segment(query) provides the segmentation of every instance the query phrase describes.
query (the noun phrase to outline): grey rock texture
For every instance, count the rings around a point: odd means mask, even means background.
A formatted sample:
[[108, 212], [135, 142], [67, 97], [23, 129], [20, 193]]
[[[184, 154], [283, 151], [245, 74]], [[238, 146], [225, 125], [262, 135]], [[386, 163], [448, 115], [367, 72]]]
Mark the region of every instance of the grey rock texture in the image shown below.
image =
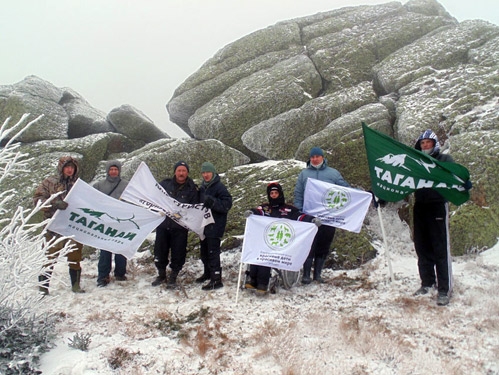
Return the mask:
[[[269, 159], [288, 159], [307, 160], [309, 147], [320, 146], [325, 150], [330, 164], [339, 169], [351, 184], [368, 190], [370, 186], [361, 128], [362, 121], [408, 145], [413, 145], [418, 134], [428, 128], [434, 129], [443, 143], [443, 149], [450, 151], [457, 162], [468, 167], [475, 183], [470, 202], [458, 208], [454, 207], [451, 226], [453, 251], [459, 253], [494, 244], [499, 233], [473, 216], [496, 223], [499, 212], [495, 189], [499, 169], [486, 161], [497, 160], [497, 152], [491, 152], [499, 125], [498, 61], [499, 57], [499, 27], [479, 19], [459, 23], [436, 0], [413, 0], [406, 3], [394, 2], [379, 5], [349, 7], [281, 22], [243, 37], [221, 49], [177, 89], [167, 105], [171, 120], [197, 139], [216, 138], [248, 155], [253, 162]], [[463, 227], [453, 222], [476, 222], [476, 228], [469, 228], [469, 238], [462, 242]], [[471, 162], [470, 154], [484, 163]], [[409, 223], [408, 215], [400, 213]]]
[[[3, 183], [0, 189], [16, 188], [19, 204], [29, 204], [35, 185], [54, 171], [58, 157], [69, 153], [81, 160], [83, 180], [90, 182], [102, 177], [104, 161], [117, 158], [123, 162], [123, 177], [130, 178], [141, 161], [145, 161], [158, 181], [171, 175], [174, 162], [185, 160], [190, 166], [191, 176], [200, 182], [200, 165], [206, 160], [214, 163], [235, 199], [225, 238], [236, 241], [244, 232], [243, 210], [265, 201], [265, 185], [271, 181], [281, 181], [290, 202], [296, 179], [313, 146], [323, 147], [330, 165], [338, 169], [352, 186], [367, 190], [370, 186], [361, 121], [411, 147], [417, 136], [427, 128], [434, 129], [442, 142], [442, 148], [470, 170], [473, 187], [470, 201], [458, 207], [451, 206], [451, 248], [455, 255], [475, 252], [493, 246], [499, 236], [499, 149], [499, 27], [479, 19], [458, 23], [436, 0], [413, 0], [403, 4], [395, 1], [380, 5], [349, 7], [281, 22], [245, 36], [222, 48], [179, 86], [167, 104], [170, 118], [193, 138], [173, 139], [155, 127], [145, 114], [127, 103], [106, 114], [91, 107], [79, 94], [68, 88], [59, 88], [33, 75], [14, 85], [0, 86], [0, 122], [11, 116], [13, 124], [25, 113], [31, 113], [31, 120], [41, 113], [45, 116], [20, 138], [22, 151], [33, 157], [28, 178], [17, 177]], [[360, 236], [339, 231], [334, 243], [335, 262], [343, 258], [342, 266], [354, 266], [374, 256], [369, 233], [363, 230]], [[389, 203], [385, 209], [398, 211], [401, 218], [411, 225], [412, 199], [404, 203]]]

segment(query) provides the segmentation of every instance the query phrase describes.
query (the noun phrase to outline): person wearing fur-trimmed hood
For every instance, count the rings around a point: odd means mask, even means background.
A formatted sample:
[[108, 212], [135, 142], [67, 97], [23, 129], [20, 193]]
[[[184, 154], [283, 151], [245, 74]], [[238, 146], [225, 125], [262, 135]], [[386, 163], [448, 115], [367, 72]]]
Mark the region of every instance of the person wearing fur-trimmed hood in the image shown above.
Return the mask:
[[[111, 197], [119, 199], [128, 184], [128, 180], [121, 178], [121, 171], [122, 165], [120, 161], [116, 160], [111, 160], [106, 163], [106, 178], [100, 180], [93, 184], [94, 188]], [[108, 285], [110, 281], [110, 274], [112, 266], [112, 252], [106, 250], [100, 249], [99, 254], [97, 286], [104, 287]], [[120, 254], [115, 254], [115, 264], [114, 275], [116, 281], [123, 281], [127, 280], [126, 275], [126, 271], [127, 261], [126, 257]]]
[[[33, 198], [34, 206], [39, 201], [44, 202], [50, 198], [53, 194], [62, 193], [51, 201], [51, 205], [43, 209], [43, 213], [44, 219], [49, 219], [55, 214], [57, 210], [63, 210], [67, 209], [68, 205], [64, 200], [69, 192], [76, 182], [79, 177], [79, 165], [78, 160], [70, 156], [64, 156], [59, 159], [57, 168], [58, 174], [46, 178], [42, 182], [36, 189]], [[45, 268], [45, 273], [39, 276], [39, 289], [44, 295], [49, 294], [49, 284], [55, 260], [59, 251], [64, 248], [66, 243], [70, 242], [74, 245], [75, 249], [67, 254], [72, 291], [76, 293], [83, 293], [85, 292], [80, 286], [82, 251], [83, 245], [75, 241], [69, 239], [45, 249], [49, 261]], [[47, 241], [61, 236], [51, 231], [47, 231], [45, 237]]]

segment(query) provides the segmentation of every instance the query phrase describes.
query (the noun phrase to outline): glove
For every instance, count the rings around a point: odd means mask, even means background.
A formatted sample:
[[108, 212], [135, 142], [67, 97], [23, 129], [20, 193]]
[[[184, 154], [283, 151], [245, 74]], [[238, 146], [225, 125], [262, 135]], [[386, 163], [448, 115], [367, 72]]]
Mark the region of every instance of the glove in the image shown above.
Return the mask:
[[245, 212], [244, 210], [244, 217], [247, 218], [253, 214], [254, 213], [250, 210], [246, 210]]
[[206, 196], [204, 202], [204, 207], [211, 209], [213, 206], [215, 202], [213, 198], [210, 196]]
[[463, 185], [463, 186], [466, 190], [470, 190], [472, 188], [472, 184], [470, 180], [467, 180]]
[[68, 207], [68, 203], [65, 202], [61, 200], [57, 200], [53, 203], [53, 207], [60, 210], [64, 210]]
[[318, 227], [319, 227], [323, 224], [322, 223], [320, 219], [320, 218], [315, 217], [311, 222], [313, 223]]

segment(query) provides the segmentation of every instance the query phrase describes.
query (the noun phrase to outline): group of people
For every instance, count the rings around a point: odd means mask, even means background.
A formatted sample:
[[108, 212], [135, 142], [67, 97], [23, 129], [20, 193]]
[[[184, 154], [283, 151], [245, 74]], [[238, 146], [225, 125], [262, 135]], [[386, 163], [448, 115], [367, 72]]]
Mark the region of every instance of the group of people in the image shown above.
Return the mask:
[[[189, 176], [189, 166], [184, 160], [174, 164], [173, 177], [165, 179], [159, 183], [171, 197], [182, 203], [197, 204], [201, 203], [211, 210], [214, 222], [204, 227], [204, 238], [200, 244], [204, 273], [195, 281], [201, 283], [207, 281], [202, 290], [211, 290], [223, 287], [220, 254], [221, 239], [225, 230], [228, 212], [232, 206], [232, 197], [225, 186], [221, 181], [214, 165], [208, 161], [201, 165], [202, 184], [199, 188]], [[187, 248], [188, 230], [167, 216], [156, 229], [156, 239], [154, 247], [154, 261], [158, 274], [151, 286], [157, 286], [165, 282], [168, 289], [176, 286], [177, 277], [185, 262]], [[60, 158], [58, 165], [58, 174], [48, 177], [36, 188], [33, 200], [35, 205], [40, 201], [45, 202], [53, 195], [59, 193], [49, 204], [42, 208], [45, 220], [51, 218], [57, 210], [66, 210], [69, 204], [64, 200], [79, 176], [79, 167], [77, 159], [68, 156]], [[71, 239], [52, 244], [45, 249], [48, 258], [44, 273], [39, 276], [39, 289], [44, 294], [49, 294], [49, 283], [53, 268], [55, 258], [68, 241], [73, 245], [74, 249], [67, 254], [72, 291], [76, 293], [85, 293], [80, 285], [82, 250], [83, 245]], [[106, 177], [92, 186], [107, 195], [119, 199], [128, 184], [127, 180], [121, 178], [121, 163], [115, 159], [106, 163]], [[112, 265], [112, 253], [106, 250], [100, 249], [98, 267], [97, 287], [104, 287], [109, 284]], [[127, 261], [123, 255], [115, 254], [114, 277], [116, 281], [125, 281]], [[45, 235], [47, 242], [61, 236], [48, 230]], [[168, 264], [171, 270], [168, 278], [166, 273]]]
[[[189, 165], [184, 161], [179, 161], [174, 165], [172, 177], [165, 179], [159, 183], [171, 197], [182, 203], [202, 204], [212, 212], [215, 222], [204, 227], [204, 238], [200, 243], [200, 257], [204, 266], [203, 274], [196, 279], [196, 283], [204, 283], [202, 290], [213, 290], [223, 287], [220, 254], [221, 239], [225, 230], [228, 212], [232, 206], [232, 196], [222, 182], [213, 164], [207, 161], [201, 165], [202, 182], [199, 187], [189, 176]], [[438, 289], [437, 305], [448, 305], [452, 291], [452, 271], [449, 241], [448, 202], [436, 191], [430, 188], [416, 190], [414, 210], [414, 240], [421, 285], [414, 295], [428, 294], [433, 286]], [[268, 202], [244, 212], [246, 217], [252, 214], [312, 222], [319, 227], [310, 249], [303, 249], [309, 253], [303, 265], [302, 284], [323, 283], [322, 273], [335, 233], [335, 227], [322, 225], [319, 219], [303, 213], [304, 195], [308, 178], [346, 187], [350, 187], [339, 171], [329, 166], [322, 148], [312, 147], [306, 167], [300, 172], [294, 191], [294, 205], [286, 203], [282, 186], [275, 181], [267, 186]], [[151, 286], [166, 284], [167, 289], [177, 286], [177, 278], [185, 263], [188, 237], [188, 230], [167, 216], [156, 229], [156, 240], [154, 246], [154, 262], [158, 273]], [[79, 169], [77, 160], [70, 157], [63, 157], [59, 160], [58, 175], [46, 178], [35, 191], [34, 202], [47, 200], [53, 193], [62, 193], [44, 209], [44, 218], [50, 218], [58, 209], [63, 210], [68, 207], [64, 199], [78, 177]], [[128, 182], [120, 177], [121, 163], [115, 160], [106, 164], [106, 178], [94, 184], [95, 188], [108, 195], [118, 199]], [[415, 148], [441, 161], [453, 162], [451, 155], [441, 153], [438, 139], [433, 131], [427, 130], [419, 136]], [[267, 292], [271, 271], [268, 267], [251, 265], [245, 287], [263, 296]], [[80, 293], [84, 292], [80, 285], [82, 245], [75, 242], [75, 249], [68, 254], [70, 278], [73, 292]], [[100, 250], [97, 285], [104, 288], [110, 281], [112, 252]], [[114, 275], [117, 281], [126, 280], [126, 258], [116, 253]], [[47, 295], [52, 265], [39, 278], [41, 291]], [[45, 250], [50, 260], [65, 244], [61, 242]], [[48, 241], [58, 235], [49, 231], [45, 235]], [[168, 264], [171, 272], [166, 275]]]

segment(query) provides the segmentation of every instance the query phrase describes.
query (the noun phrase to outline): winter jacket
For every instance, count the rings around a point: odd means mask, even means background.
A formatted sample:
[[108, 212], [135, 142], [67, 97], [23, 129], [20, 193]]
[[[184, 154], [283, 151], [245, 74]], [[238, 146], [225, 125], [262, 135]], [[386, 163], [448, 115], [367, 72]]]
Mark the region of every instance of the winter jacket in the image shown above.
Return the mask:
[[[271, 217], [279, 218], [283, 218], [300, 221], [311, 222], [314, 218], [314, 216], [308, 215], [303, 213], [296, 207], [292, 205], [285, 203], [285, 198], [284, 193], [280, 184], [274, 183], [270, 183], [267, 188], [267, 195], [269, 202], [261, 205], [256, 208], [250, 209], [254, 214]], [[273, 200], [270, 196], [270, 188], [276, 188], [279, 192], [279, 197]]]
[[[78, 178], [79, 174], [79, 164], [77, 160], [69, 156], [64, 156], [59, 159], [57, 168], [58, 174], [46, 178], [42, 182], [36, 189], [33, 198], [33, 204], [36, 205], [38, 201], [44, 202], [54, 194], [60, 192], [64, 192], [56, 198], [52, 200], [52, 205], [42, 210], [44, 219], [51, 218], [55, 213], [57, 209], [54, 204], [58, 200], [64, 200], [67, 195]], [[69, 178], [65, 178], [63, 172], [64, 167], [69, 163], [73, 163], [75, 167], [75, 173]]]
[[206, 226], [204, 230], [204, 235], [207, 237], [212, 237], [221, 238], [224, 234], [227, 221], [227, 216], [228, 212], [232, 206], [232, 197], [223, 183], [222, 183], [218, 174], [214, 174], [213, 179], [209, 182], [203, 182], [200, 188], [200, 202], [204, 202], [207, 196], [213, 198], [214, 202], [211, 211], [215, 222]]
[[[171, 178], [167, 178], [160, 182], [160, 184], [165, 190], [169, 196], [182, 203], [195, 204], [199, 203], [199, 191], [198, 187], [190, 177], [182, 184], [177, 184], [175, 177]], [[165, 229], [176, 230], [187, 230], [179, 224], [167, 216], [160, 226]]]
[[[434, 147], [430, 156], [441, 162], [454, 162], [453, 158], [449, 154], [440, 154], [440, 145], [437, 136], [430, 129], [421, 134], [417, 141], [415, 145], [415, 149], [421, 151], [421, 146], [420, 144], [422, 139], [432, 139], [434, 142]], [[439, 193], [435, 190], [430, 188], [423, 188], [415, 191], [415, 201], [418, 203], [443, 203], [447, 200]]]
[[[99, 181], [92, 185], [96, 189], [118, 200], [125, 189], [128, 183], [128, 180], [123, 179], [120, 177], [121, 173], [121, 163], [116, 160], [111, 160], [106, 163], [106, 178]], [[119, 174], [117, 177], [113, 177], [109, 176], [109, 170], [113, 165], [119, 169]]]
[[307, 167], [300, 172], [295, 188], [294, 195], [294, 204], [299, 210], [303, 209], [304, 197], [305, 189], [308, 178], [311, 178], [330, 183], [346, 187], [351, 187], [344, 179], [339, 171], [335, 169], [328, 166], [325, 158], [322, 165], [317, 168], [311, 165], [310, 160], [307, 163]]

